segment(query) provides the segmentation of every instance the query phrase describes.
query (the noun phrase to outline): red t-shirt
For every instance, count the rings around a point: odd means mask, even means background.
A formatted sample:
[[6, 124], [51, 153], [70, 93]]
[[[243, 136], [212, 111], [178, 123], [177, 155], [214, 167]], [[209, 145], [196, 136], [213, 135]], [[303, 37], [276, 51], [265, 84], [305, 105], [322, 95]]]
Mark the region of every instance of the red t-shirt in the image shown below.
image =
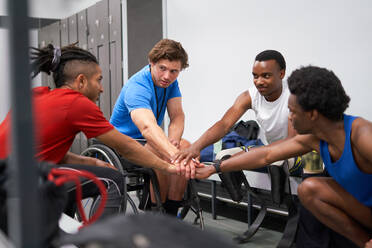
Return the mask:
[[[42, 161], [47, 161], [59, 163], [72, 145], [75, 135], [81, 131], [89, 138], [96, 137], [109, 131], [114, 128], [105, 118], [99, 108], [90, 100], [79, 92], [68, 89], [57, 89], [51, 90], [47, 87], [38, 87], [33, 89], [34, 111], [35, 120], [34, 123], [36, 142], [36, 158]], [[9, 139], [10, 129], [10, 115], [9, 113], [0, 125], [0, 159], [6, 158], [9, 154], [7, 143]]]

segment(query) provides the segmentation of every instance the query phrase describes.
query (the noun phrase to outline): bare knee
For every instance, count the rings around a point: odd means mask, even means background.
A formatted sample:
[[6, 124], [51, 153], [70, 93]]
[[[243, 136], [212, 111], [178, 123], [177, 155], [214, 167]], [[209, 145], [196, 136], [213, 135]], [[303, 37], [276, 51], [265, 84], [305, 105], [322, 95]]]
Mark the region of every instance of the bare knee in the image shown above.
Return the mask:
[[321, 191], [321, 184], [318, 179], [314, 177], [315, 178], [308, 178], [301, 183], [298, 187], [297, 192], [298, 190], [298, 196], [304, 206], [308, 205], [312, 203], [314, 199], [318, 198]]

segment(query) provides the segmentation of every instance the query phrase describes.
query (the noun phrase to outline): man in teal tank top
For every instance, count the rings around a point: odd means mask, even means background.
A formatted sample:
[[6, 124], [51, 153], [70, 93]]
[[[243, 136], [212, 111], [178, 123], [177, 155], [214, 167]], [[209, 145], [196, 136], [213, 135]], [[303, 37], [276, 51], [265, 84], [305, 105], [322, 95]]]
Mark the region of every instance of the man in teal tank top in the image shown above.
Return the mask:
[[349, 103], [350, 99], [346, 94], [340, 81], [334, 73], [326, 69], [313, 66], [307, 66], [294, 71], [288, 79], [288, 84], [291, 94], [288, 101], [288, 105], [290, 112], [290, 120], [298, 135], [288, 140], [255, 149], [251, 151], [207, 167], [196, 169], [196, 178], [205, 178], [218, 171], [224, 172], [228, 171], [259, 168], [277, 161], [304, 154], [314, 150], [320, 153], [325, 165], [326, 170], [331, 177], [312, 177], [305, 180], [298, 186], [298, 195], [302, 204], [321, 222], [336, 232], [347, 238], [359, 247], [365, 247], [370, 239], [372, 231], [372, 123], [362, 118], [343, 114]]

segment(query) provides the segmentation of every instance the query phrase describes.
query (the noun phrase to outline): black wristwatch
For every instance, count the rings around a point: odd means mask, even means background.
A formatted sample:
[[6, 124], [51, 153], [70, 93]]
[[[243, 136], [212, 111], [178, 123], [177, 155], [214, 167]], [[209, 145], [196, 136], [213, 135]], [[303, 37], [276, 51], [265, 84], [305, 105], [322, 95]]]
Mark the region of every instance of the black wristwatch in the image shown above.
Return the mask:
[[216, 171], [216, 173], [220, 174], [221, 172], [220, 166], [222, 161], [218, 159], [216, 160], [214, 160], [212, 164], [214, 167]]

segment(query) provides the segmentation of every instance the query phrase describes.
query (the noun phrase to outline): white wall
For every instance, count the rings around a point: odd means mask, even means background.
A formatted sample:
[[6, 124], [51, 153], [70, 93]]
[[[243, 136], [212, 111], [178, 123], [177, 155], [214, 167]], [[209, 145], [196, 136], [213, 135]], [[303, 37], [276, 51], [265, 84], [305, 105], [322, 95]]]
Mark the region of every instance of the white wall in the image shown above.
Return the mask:
[[352, 99], [347, 113], [358, 114], [372, 121], [372, 110], [368, 101], [372, 90], [372, 84], [369, 74], [372, 55], [372, 16], [370, 12], [372, 5], [371, 0], [359, 0], [355, 1], [343, 0], [312, 1], [304, 0], [269, 0], [265, 1], [255, 0], [216, 0], [212, 1], [204, 0], [168, 0], [167, 5], [167, 37], [180, 41], [188, 52], [191, 66], [182, 73], [179, 78], [186, 117], [185, 137], [192, 141], [196, 139], [222, 115], [233, 102], [239, 93], [253, 85], [251, 73], [252, 64], [256, 54], [266, 49], [275, 49], [282, 52], [287, 62], [287, 76], [295, 69], [302, 65], [312, 64], [332, 69], [341, 80], [347, 92]]

